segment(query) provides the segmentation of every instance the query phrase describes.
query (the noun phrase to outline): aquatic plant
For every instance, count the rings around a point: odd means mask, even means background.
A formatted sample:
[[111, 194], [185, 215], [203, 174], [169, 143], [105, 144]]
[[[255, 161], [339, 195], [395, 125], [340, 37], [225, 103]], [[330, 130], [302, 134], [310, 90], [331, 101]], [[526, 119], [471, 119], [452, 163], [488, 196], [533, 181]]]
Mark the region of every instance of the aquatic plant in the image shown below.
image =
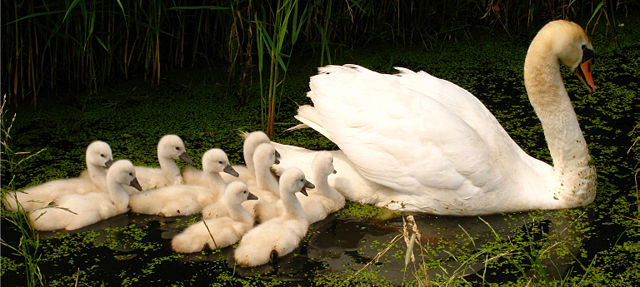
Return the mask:
[[17, 203], [17, 209], [14, 211], [10, 211], [5, 208], [5, 201], [11, 196], [10, 192], [15, 190], [15, 174], [16, 170], [30, 159], [43, 151], [42, 149], [35, 153], [14, 151], [11, 136], [13, 125], [17, 115], [15, 113], [8, 122], [8, 110], [6, 96], [4, 96], [0, 108], [0, 130], [1, 134], [0, 143], [1, 151], [0, 168], [6, 172], [4, 176], [11, 176], [9, 183], [2, 188], [0, 195], [2, 199], [1, 206], [1, 214], [2, 220], [9, 223], [18, 230], [19, 238], [17, 242], [7, 239], [5, 233], [0, 239], [1, 245], [10, 250], [16, 255], [24, 260], [23, 264], [26, 283], [27, 286], [45, 286], [43, 275], [39, 267], [41, 252], [41, 246], [39, 236], [33, 227], [27, 213], [15, 197], [14, 199]]
[[[274, 124], [276, 109], [276, 98], [282, 94], [282, 85], [285, 80], [290, 60], [292, 56], [293, 48], [298, 39], [302, 25], [306, 19], [307, 10], [299, 11], [297, 0], [279, 0], [275, 7], [268, 6], [268, 10], [262, 10], [262, 16], [254, 15], [254, 24], [256, 27], [256, 35], [258, 66], [260, 87], [260, 91], [262, 98], [263, 124], [267, 135], [272, 139], [274, 134]], [[265, 91], [263, 85], [263, 78], [268, 74], [268, 90]], [[268, 72], [265, 76], [265, 63], [264, 59], [267, 54], [268, 62]], [[272, 22], [268, 22], [271, 18]]]

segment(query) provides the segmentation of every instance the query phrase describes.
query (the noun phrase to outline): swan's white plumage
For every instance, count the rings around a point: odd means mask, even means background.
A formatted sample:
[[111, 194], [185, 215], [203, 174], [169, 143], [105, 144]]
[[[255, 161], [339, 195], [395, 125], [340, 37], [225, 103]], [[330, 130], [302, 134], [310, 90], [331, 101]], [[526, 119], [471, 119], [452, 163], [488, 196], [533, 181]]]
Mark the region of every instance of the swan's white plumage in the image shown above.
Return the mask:
[[232, 245], [238, 241], [252, 227], [254, 222], [253, 218], [241, 205], [246, 199], [256, 199], [248, 190], [245, 184], [239, 181], [234, 181], [228, 185], [225, 191], [223, 199], [229, 211], [229, 216], [200, 221], [190, 226], [172, 239], [171, 243], [173, 251], [184, 253], [192, 253], [202, 250], [206, 244], [212, 250]]
[[148, 190], [171, 185], [184, 183], [180, 170], [175, 161], [179, 159], [191, 164], [193, 164], [193, 162], [186, 152], [186, 149], [184, 143], [181, 138], [176, 135], [164, 135], [159, 141], [157, 147], [157, 154], [160, 168], [156, 168], [141, 166], [135, 166], [140, 183], [144, 190]]
[[129, 204], [132, 211], [137, 213], [170, 216], [189, 215], [201, 212], [204, 207], [218, 201], [225, 189], [226, 185], [219, 174], [226, 171], [234, 172], [229, 164], [227, 155], [220, 149], [210, 149], [203, 154], [202, 161], [204, 173], [208, 182], [208, 187], [197, 185], [190, 185], [176, 184], [155, 189], [132, 195]]
[[253, 160], [255, 167], [255, 186], [249, 186], [251, 192], [256, 195], [259, 199], [255, 201], [249, 201], [244, 203], [245, 208], [254, 216], [257, 222], [262, 222], [282, 214], [282, 208], [276, 205], [280, 198], [280, 192], [278, 182], [272, 174], [270, 168], [274, 163], [278, 162], [276, 158], [276, 149], [269, 143], [261, 143], [255, 150], [253, 156]]
[[54, 199], [64, 194], [98, 192], [106, 190], [105, 181], [106, 173], [105, 169], [113, 163], [113, 158], [111, 149], [109, 145], [102, 141], [93, 141], [86, 149], [85, 157], [87, 168], [79, 177], [67, 179], [62, 179], [50, 181], [36, 186], [30, 187], [18, 192], [12, 192], [5, 195], [5, 207], [9, 210], [17, 210], [16, 198], [26, 212], [47, 206]]
[[[319, 74], [311, 77], [309, 94], [314, 106], [302, 106], [296, 118], [307, 126], [314, 128], [338, 145], [344, 158], [336, 156], [336, 167], [343, 164], [350, 172], [359, 174], [353, 178], [357, 181], [363, 179], [371, 184], [363, 186], [351, 186], [353, 190], [341, 190], [349, 199], [364, 202], [372, 199], [376, 205], [399, 209], [440, 214], [471, 215], [534, 209], [552, 209], [580, 206], [592, 202], [595, 192], [595, 171], [588, 165], [589, 155], [579, 126], [560, 76], [558, 60], [575, 69], [583, 55], [583, 50], [592, 48], [587, 36], [577, 24], [566, 21], [554, 21], [545, 26], [532, 41], [525, 63], [525, 82], [531, 102], [542, 122], [554, 163], [553, 167], [527, 155], [508, 135], [495, 118], [477, 98], [454, 84], [425, 73], [399, 68], [400, 73], [393, 75], [377, 73], [356, 65], [328, 66], [319, 69]], [[308, 154], [304, 159], [293, 159], [287, 151], [300, 155], [298, 150], [285, 146], [277, 147], [282, 155], [282, 169], [292, 165], [289, 161], [310, 165]]]
[[296, 168], [292, 168], [284, 172], [280, 179], [280, 196], [283, 201], [285, 210], [283, 214], [260, 224], [252, 229], [244, 235], [235, 251], [234, 256], [238, 265], [243, 266], [256, 266], [268, 263], [273, 253], [273, 251], [279, 258], [293, 251], [299, 244], [301, 240], [306, 234], [309, 224], [302, 208], [295, 195], [296, 192], [304, 190], [305, 186], [311, 188], [314, 186], [306, 180], [302, 171]]
[[109, 168], [106, 178], [106, 184], [108, 193], [102, 192], [92, 192], [84, 194], [66, 194], [59, 197], [52, 201], [52, 206], [35, 210], [30, 213], [29, 217], [35, 229], [38, 230], [47, 231], [60, 229], [73, 230], [83, 227], [128, 211], [128, 205], [129, 195], [123, 186], [128, 185], [133, 186], [137, 189], [141, 189], [136, 179], [134, 166], [129, 160], [118, 160]]
[[341, 209], [345, 203], [345, 197], [329, 185], [328, 178], [334, 171], [333, 162], [333, 158], [330, 152], [322, 151], [315, 154], [312, 164], [312, 170], [311, 179], [315, 186], [313, 190], [309, 191], [307, 196], [296, 194], [306, 215], [307, 219], [310, 224], [317, 222], [326, 218], [331, 213]]

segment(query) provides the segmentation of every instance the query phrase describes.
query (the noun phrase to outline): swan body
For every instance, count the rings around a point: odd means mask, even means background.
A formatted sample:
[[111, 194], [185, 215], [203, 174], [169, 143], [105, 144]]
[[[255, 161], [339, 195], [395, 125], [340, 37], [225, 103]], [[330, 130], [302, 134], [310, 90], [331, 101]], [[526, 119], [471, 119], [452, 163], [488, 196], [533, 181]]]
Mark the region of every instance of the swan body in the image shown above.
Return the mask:
[[182, 232], [174, 237], [171, 242], [172, 249], [177, 252], [184, 253], [191, 253], [201, 251], [206, 245], [213, 250], [229, 246], [239, 241], [246, 232], [253, 227], [254, 221], [253, 216], [246, 211], [241, 205], [243, 201], [258, 199], [254, 195], [249, 192], [245, 184], [239, 181], [234, 181], [228, 185], [224, 193], [223, 200], [229, 211], [229, 216], [211, 219], [206, 219], [191, 225]]
[[186, 152], [185, 145], [181, 138], [175, 135], [165, 135], [159, 140], [157, 148], [157, 154], [160, 168], [156, 168], [141, 166], [135, 166], [139, 181], [144, 190], [150, 190], [165, 186], [184, 183], [180, 170], [175, 161], [179, 159], [193, 165], [193, 162]]
[[335, 172], [333, 165], [333, 158], [330, 152], [326, 151], [322, 151], [315, 154], [312, 164], [312, 175], [311, 180], [315, 183], [315, 187], [312, 191], [308, 192], [308, 196], [302, 196], [296, 194], [306, 215], [307, 219], [310, 224], [320, 221], [326, 218], [328, 214], [340, 210], [345, 204], [345, 197], [328, 184], [328, 176]]
[[133, 212], [145, 214], [159, 215], [168, 217], [172, 216], [189, 215], [201, 212], [204, 207], [219, 200], [226, 187], [226, 183], [221, 178], [220, 173], [225, 172], [238, 175], [229, 164], [227, 155], [220, 149], [210, 149], [203, 154], [202, 161], [203, 169], [208, 181], [208, 187], [197, 185], [190, 185], [176, 184], [155, 189], [132, 195], [129, 204]]
[[[538, 209], [555, 209], [585, 206], [594, 200], [596, 189], [596, 172], [589, 162], [590, 158], [587, 146], [561, 77], [559, 63], [565, 64], [577, 74], [591, 93], [595, 91], [590, 66], [593, 61], [593, 48], [584, 30], [573, 22], [558, 20], [546, 24], [531, 42], [524, 64], [525, 85], [531, 103], [542, 124], [553, 161], [552, 166], [528, 155], [513, 141], [491, 113], [477, 98], [457, 85], [422, 72], [415, 72], [402, 68], [394, 75], [377, 73], [356, 65], [321, 67], [318, 75], [311, 77], [308, 95], [314, 104], [300, 107], [296, 116], [305, 126], [313, 128], [337, 144], [340, 150], [334, 153], [337, 175], [333, 186], [349, 199], [395, 209], [447, 215], [475, 215]], [[282, 155], [281, 168], [302, 164], [309, 167], [313, 152], [305, 152], [289, 146], [276, 146]], [[363, 185], [357, 184], [338, 185], [340, 181], [367, 182]]]
[[135, 170], [133, 164], [127, 160], [117, 160], [109, 169], [107, 173], [106, 180], [107, 193], [103, 192], [92, 192], [84, 194], [65, 194], [55, 199], [52, 203], [50, 207], [42, 208], [33, 211], [28, 215], [36, 230], [47, 231], [62, 229], [73, 230], [83, 227], [128, 211], [128, 205], [129, 195], [123, 186], [128, 185], [140, 190], [141, 188], [135, 177]]
[[306, 188], [313, 188], [313, 184], [306, 180], [302, 171], [296, 168], [292, 168], [284, 172], [280, 179], [280, 197], [284, 204], [285, 209], [284, 213], [277, 217], [262, 223], [252, 229], [244, 235], [235, 251], [234, 256], [238, 265], [243, 266], [256, 266], [268, 263], [272, 255], [281, 257], [293, 251], [299, 244], [301, 240], [305, 235], [309, 225], [301, 205], [294, 194], [299, 191], [306, 195]]
[[106, 170], [113, 162], [113, 158], [111, 149], [109, 145], [102, 141], [93, 141], [86, 149], [85, 157], [87, 169], [82, 173], [80, 177], [54, 180], [35, 186], [27, 188], [22, 191], [14, 192], [5, 195], [5, 207], [9, 210], [14, 211], [18, 209], [17, 202], [19, 202], [25, 211], [30, 211], [47, 206], [53, 200], [64, 194], [80, 193], [81, 194], [92, 192], [106, 191], [105, 181], [106, 175]]

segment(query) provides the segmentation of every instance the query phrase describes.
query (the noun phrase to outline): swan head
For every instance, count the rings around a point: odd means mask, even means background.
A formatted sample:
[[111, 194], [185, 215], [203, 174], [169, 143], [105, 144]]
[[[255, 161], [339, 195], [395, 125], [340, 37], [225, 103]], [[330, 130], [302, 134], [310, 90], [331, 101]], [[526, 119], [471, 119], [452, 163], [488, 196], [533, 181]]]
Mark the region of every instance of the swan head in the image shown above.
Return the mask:
[[301, 192], [303, 195], [308, 196], [306, 188], [310, 188], [311, 189], [315, 188], [314, 184], [306, 180], [304, 173], [299, 169], [294, 167], [284, 171], [280, 178], [279, 184], [280, 188], [281, 198], [287, 193], [293, 194], [296, 192]]
[[133, 164], [128, 160], [118, 160], [112, 164], [107, 173], [107, 178], [114, 181], [119, 184], [124, 185], [129, 185], [135, 188], [140, 191], [143, 191], [136, 177], [135, 169]]
[[[270, 139], [268, 137], [264, 132], [260, 131], [255, 131], [248, 134], [243, 144], [243, 151], [249, 156], [254, 153], [258, 146], [264, 143], [270, 143]], [[279, 153], [276, 150], [276, 158], [279, 159], [280, 157]]]
[[229, 162], [228, 158], [226, 154], [223, 150], [215, 148], [207, 151], [203, 154], [202, 161], [203, 170], [208, 173], [214, 173], [225, 172], [233, 176], [238, 177], [239, 174], [232, 168]]
[[268, 137], [264, 132], [260, 131], [255, 131], [248, 134], [243, 144], [243, 149], [248, 150], [255, 150], [255, 148], [259, 145], [263, 143], [268, 143], [271, 141]]
[[180, 159], [190, 164], [194, 164], [190, 157], [186, 152], [186, 149], [184, 143], [181, 138], [176, 135], [165, 135], [159, 141], [157, 149], [159, 158], [167, 158], [176, 160]]
[[239, 181], [233, 181], [226, 187], [224, 195], [226, 201], [229, 207], [233, 205], [231, 204], [239, 205], [243, 202], [247, 200], [255, 200], [259, 199], [255, 195], [248, 191], [247, 186], [243, 182]]
[[279, 162], [275, 148], [269, 143], [261, 143], [256, 149], [253, 156], [253, 160], [255, 165], [264, 167], [265, 166], [270, 166], [274, 164], [278, 164]]
[[326, 177], [332, 173], [336, 173], [334, 169], [333, 162], [333, 157], [330, 152], [326, 151], [319, 151], [314, 157], [312, 161], [312, 168], [314, 172], [322, 176]]
[[87, 147], [86, 154], [86, 160], [88, 165], [103, 167], [109, 168], [113, 164], [113, 160], [112, 151], [110, 147], [106, 142], [100, 141], [94, 141]]
[[540, 30], [532, 42], [532, 46], [536, 43], [543, 42], [547, 48], [542, 51], [557, 56], [558, 60], [575, 72], [578, 77], [588, 90], [591, 93], [595, 92], [596, 88], [592, 75], [591, 66], [594, 62], [595, 54], [592, 44], [582, 27], [573, 22], [562, 20], [557, 20], [548, 23]]

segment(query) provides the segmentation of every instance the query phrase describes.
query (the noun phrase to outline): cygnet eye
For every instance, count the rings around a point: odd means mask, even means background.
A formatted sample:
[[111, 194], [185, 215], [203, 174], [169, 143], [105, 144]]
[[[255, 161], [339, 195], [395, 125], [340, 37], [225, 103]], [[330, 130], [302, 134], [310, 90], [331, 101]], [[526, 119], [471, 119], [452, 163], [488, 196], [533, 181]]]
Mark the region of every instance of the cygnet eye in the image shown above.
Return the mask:
[[248, 192], [245, 190], [242, 192], [245, 194]]
[[176, 150], [180, 150], [180, 147], [176, 146], [175, 148]]
[[100, 154], [100, 157], [105, 157], [105, 155], [104, 154]]
[[129, 176], [133, 176], [133, 173], [131, 172], [129, 172]]
[[223, 161], [218, 161], [219, 164], [223, 164]]

